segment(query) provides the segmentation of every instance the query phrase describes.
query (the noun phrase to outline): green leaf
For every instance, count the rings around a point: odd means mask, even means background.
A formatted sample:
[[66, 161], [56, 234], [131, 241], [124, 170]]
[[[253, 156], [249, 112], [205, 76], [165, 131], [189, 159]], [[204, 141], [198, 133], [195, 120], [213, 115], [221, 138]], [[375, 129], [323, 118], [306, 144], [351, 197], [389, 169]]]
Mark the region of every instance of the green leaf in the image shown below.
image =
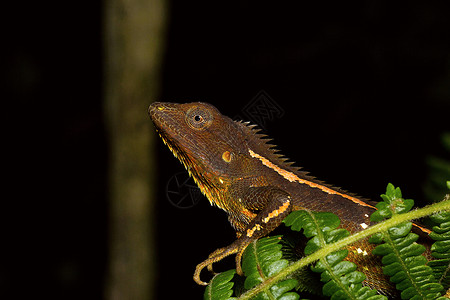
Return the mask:
[[430, 217], [431, 220], [439, 225], [433, 227], [433, 231], [430, 235], [431, 238], [437, 242], [432, 243], [431, 249], [432, 253], [430, 254], [437, 259], [430, 261], [428, 265], [432, 268], [434, 276], [441, 285], [446, 289], [450, 288], [450, 212], [444, 211], [439, 213], [435, 214]]
[[293, 290], [297, 285], [297, 280], [293, 279], [289, 279], [281, 282], [271, 287], [270, 290], [271, 294], [276, 298], [274, 299], [299, 299], [299, 295], [295, 293], [291, 292], [289, 294], [289, 291]]
[[[288, 260], [282, 258], [283, 254], [281, 250], [282, 246], [280, 243], [280, 236], [264, 237], [250, 244], [245, 251], [243, 257], [242, 268], [246, 278], [244, 284], [244, 288], [248, 290], [263, 282], [268, 278], [277, 274], [289, 265]], [[298, 283], [296, 279], [287, 279], [277, 283], [274, 285], [258, 294], [254, 299], [299, 299], [299, 295], [290, 291], [296, 287]]]
[[392, 238], [397, 238], [405, 236], [410, 232], [412, 227], [412, 223], [411, 222], [407, 222], [397, 226], [393, 227], [388, 229], [388, 233], [390, 234]]
[[[308, 290], [298, 284], [297, 280], [305, 270], [310, 271], [305, 266], [314, 264], [311, 269], [319, 273], [324, 281], [323, 291], [325, 295], [330, 295], [332, 299], [386, 299], [386, 296], [378, 295], [375, 291], [361, 285], [361, 281], [366, 277], [354, 268], [349, 261], [344, 261], [348, 251], [341, 249], [351, 241], [352, 243], [372, 235], [370, 240], [383, 244], [374, 251], [383, 254], [384, 272], [391, 273], [397, 288], [403, 292], [402, 297], [408, 297], [412, 299], [433, 298], [438, 297], [447, 276], [441, 276], [440, 282], [436, 282], [437, 274], [448, 274], [450, 269], [450, 260], [448, 256], [450, 221], [444, 213], [436, 215], [438, 225], [434, 229], [432, 234], [437, 240], [432, 247], [434, 257], [444, 257], [426, 264], [427, 260], [420, 254], [424, 248], [415, 243], [418, 236], [407, 231], [412, 226], [405, 221], [426, 216], [434, 212], [450, 209], [449, 200], [409, 212], [404, 217], [396, 214], [406, 212], [413, 202], [396, 198], [402, 195], [400, 190], [392, 186], [383, 198], [391, 202], [378, 205], [389, 215], [395, 215], [392, 220], [387, 220], [355, 234], [345, 241], [340, 239], [349, 234], [338, 228], [340, 222], [337, 216], [327, 213], [312, 213], [308, 211], [294, 211], [283, 221], [294, 230], [302, 231], [310, 237], [306, 246], [313, 252], [320, 249], [321, 256], [318, 252], [294, 262], [286, 263], [279, 245], [279, 237], [261, 239], [248, 247], [244, 255], [242, 265], [246, 276], [245, 287], [252, 289], [244, 292], [244, 279], [235, 292], [242, 299], [299, 299], [299, 295], [291, 290], [315, 292], [316, 283]], [[215, 276], [205, 291], [205, 299], [233, 299], [233, 284], [241, 282], [236, 277], [236, 282], [232, 281], [235, 271], [230, 269], [231, 274], [223, 273]], [[417, 284], [413, 288], [408, 277], [414, 277]], [[339, 240], [339, 246], [333, 243]], [[405, 267], [410, 274], [404, 271]], [[441, 296], [438, 300], [445, 299]]]
[[292, 230], [297, 231], [304, 230], [304, 235], [309, 238], [318, 234], [319, 231], [327, 231], [332, 228], [333, 229], [337, 228], [340, 224], [340, 220], [339, 217], [332, 213], [326, 212], [321, 212], [315, 213], [315, 218], [316, 219], [312, 220], [310, 215], [307, 211], [303, 210], [299, 210], [293, 212], [287, 216], [284, 220], [285, 225], [291, 227]]
[[[342, 249], [331, 253], [319, 260], [315, 265], [311, 266], [311, 270], [321, 274], [321, 279], [324, 283], [323, 290], [324, 295], [329, 296], [333, 299], [386, 299], [386, 296], [376, 295], [378, 292], [367, 287], [363, 287], [361, 283], [366, 279], [365, 275], [361, 272], [356, 271], [357, 266], [353, 262], [345, 261], [348, 251]], [[309, 239], [304, 250], [306, 255], [313, 253], [327, 244], [331, 244], [348, 236], [349, 232], [346, 230], [338, 227], [340, 223], [339, 219], [336, 215], [328, 213], [315, 213], [308, 211], [294, 211], [284, 221], [286, 225], [297, 231], [304, 230], [304, 234], [311, 239]]]
[[[396, 190], [393, 184], [392, 183], [388, 183], [386, 190], [386, 192], [385, 196], [391, 199], [394, 198], [396, 193], [395, 192]], [[401, 198], [401, 191], [398, 187], [397, 190], [399, 193]], [[383, 195], [382, 196], [383, 198]]]
[[383, 234], [381, 233], [377, 233], [373, 235], [369, 238], [369, 242], [375, 244], [380, 244], [383, 240]]
[[204, 300], [225, 300], [238, 299], [235, 297], [231, 297], [233, 293], [232, 289], [234, 284], [233, 282], [230, 282], [233, 278], [236, 272], [235, 269], [232, 269], [222, 273], [215, 275], [205, 290], [204, 295]]
[[403, 199], [401, 190], [397, 187], [396, 189], [390, 182], [386, 189], [386, 194], [382, 194], [381, 197], [384, 201], [379, 203], [376, 206], [378, 210], [371, 215], [371, 221], [377, 222], [381, 221], [386, 218], [390, 218], [394, 214], [405, 213], [409, 211], [413, 206], [415, 202], [411, 199]]
[[[405, 222], [387, 229], [373, 237], [370, 241], [378, 243], [385, 242], [375, 247], [372, 254], [382, 256], [383, 269], [383, 273], [390, 276], [390, 281], [396, 284], [396, 288], [401, 291], [401, 295], [402, 299], [433, 299], [440, 296], [440, 292], [445, 288], [434, 278], [435, 271], [430, 266], [426, 265], [427, 261], [422, 255], [425, 250], [425, 247], [416, 243], [418, 235], [410, 232], [412, 226], [412, 222]], [[384, 205], [380, 204], [376, 206], [384, 211], [380, 213], [372, 213], [371, 220], [381, 221], [382, 217], [389, 215], [389, 210], [393, 216], [395, 214], [405, 213], [411, 209], [414, 202], [410, 199], [404, 200], [399, 188], [395, 188], [391, 183], [387, 185], [386, 192], [382, 197]], [[438, 238], [442, 238], [439, 233], [435, 233]], [[445, 246], [440, 245], [444, 250]]]

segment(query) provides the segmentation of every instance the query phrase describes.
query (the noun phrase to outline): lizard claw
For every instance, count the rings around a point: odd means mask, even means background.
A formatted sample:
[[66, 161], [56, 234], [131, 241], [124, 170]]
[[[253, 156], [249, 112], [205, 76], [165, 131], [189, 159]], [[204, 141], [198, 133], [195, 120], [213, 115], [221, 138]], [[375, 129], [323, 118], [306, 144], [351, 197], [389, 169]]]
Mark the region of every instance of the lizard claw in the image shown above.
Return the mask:
[[206, 260], [196, 266], [196, 270], [195, 270], [193, 278], [196, 283], [200, 285], [208, 285], [208, 283], [207, 282], [203, 282], [200, 278], [201, 271], [206, 267], [207, 267], [208, 271], [212, 272], [215, 276], [216, 273], [213, 270], [213, 263], [223, 258], [220, 256], [216, 256], [210, 255], [210, 257]]
[[212, 268], [212, 264], [216, 262], [221, 260], [226, 257], [237, 252], [238, 252], [238, 247], [237, 247], [233, 244], [228, 247], [218, 249], [211, 254], [209, 256], [206, 260], [196, 266], [196, 270], [195, 270], [193, 278], [196, 283], [200, 285], [208, 285], [208, 283], [204, 282], [200, 279], [200, 273], [206, 266], [209, 271], [214, 272]]
[[199, 285], [203, 285], [204, 286], [208, 285], [208, 282], [203, 282], [200, 278], [200, 274], [203, 268], [205, 267], [204, 262], [198, 265], [197, 264], [196, 270], [195, 270], [193, 278], [195, 282]]
[[249, 243], [245, 243], [244, 245], [237, 246], [233, 244], [228, 247], [218, 249], [209, 255], [208, 259], [197, 265], [194, 274], [193, 279], [197, 284], [205, 286], [209, 284], [207, 282], [203, 282], [200, 278], [201, 271], [207, 266], [208, 271], [212, 272], [213, 274], [217, 274], [213, 270], [213, 263], [217, 262], [230, 255], [236, 253], [236, 273], [242, 277], [243, 273], [241, 265], [241, 260], [243, 253], [245, 249]]

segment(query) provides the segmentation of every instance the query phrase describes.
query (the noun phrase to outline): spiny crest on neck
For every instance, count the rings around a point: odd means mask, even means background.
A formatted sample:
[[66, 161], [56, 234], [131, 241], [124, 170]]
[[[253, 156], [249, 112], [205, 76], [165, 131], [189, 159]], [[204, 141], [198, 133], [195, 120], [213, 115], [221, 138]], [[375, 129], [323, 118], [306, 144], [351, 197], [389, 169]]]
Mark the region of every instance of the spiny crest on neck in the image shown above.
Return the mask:
[[[290, 160], [282, 154], [278, 152], [280, 152], [276, 145], [272, 144], [273, 139], [266, 134], [260, 132], [263, 131], [256, 124], [252, 124], [248, 121], [236, 121], [244, 130], [248, 138], [248, 146], [250, 150], [264, 157], [281, 168], [287, 169], [292, 172], [299, 172], [300, 167], [293, 166], [294, 162]], [[306, 176], [307, 172], [302, 172], [301, 173]]]

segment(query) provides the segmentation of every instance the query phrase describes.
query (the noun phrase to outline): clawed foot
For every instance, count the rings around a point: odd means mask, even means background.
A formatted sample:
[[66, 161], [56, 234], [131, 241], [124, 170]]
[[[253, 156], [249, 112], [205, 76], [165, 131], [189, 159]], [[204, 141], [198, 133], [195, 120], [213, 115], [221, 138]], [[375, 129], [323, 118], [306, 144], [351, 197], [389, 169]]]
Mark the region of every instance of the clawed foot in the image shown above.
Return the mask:
[[208, 266], [207, 264], [207, 261], [209, 260], [207, 260], [203, 262], [202, 263], [197, 265], [194, 274], [193, 278], [194, 280], [197, 284], [205, 286], [208, 285], [208, 282], [203, 282], [200, 278], [200, 274], [202, 270], [207, 265], [209, 270], [211, 265], [211, 270], [212, 268], [212, 264], [211, 262]]
[[200, 285], [208, 285], [208, 283], [207, 282], [203, 282], [200, 278], [201, 271], [202, 271], [206, 266], [208, 270], [214, 274], [213, 267], [212, 267], [215, 262], [219, 261], [228, 256], [237, 252], [238, 251], [238, 247], [234, 246], [234, 244], [231, 245], [227, 247], [218, 249], [209, 255], [208, 259], [197, 265], [194, 274], [193, 278], [196, 283]]
[[231, 245], [227, 247], [218, 249], [209, 255], [208, 259], [197, 265], [194, 274], [193, 279], [197, 284], [205, 286], [209, 284], [207, 282], [203, 282], [200, 278], [201, 271], [206, 267], [211, 273], [216, 274], [213, 270], [213, 263], [217, 262], [230, 255], [237, 253], [236, 258], [236, 271], [238, 275], [242, 276], [243, 274], [241, 266], [241, 261], [242, 255], [245, 249], [249, 243], [236, 243], [236, 242]]

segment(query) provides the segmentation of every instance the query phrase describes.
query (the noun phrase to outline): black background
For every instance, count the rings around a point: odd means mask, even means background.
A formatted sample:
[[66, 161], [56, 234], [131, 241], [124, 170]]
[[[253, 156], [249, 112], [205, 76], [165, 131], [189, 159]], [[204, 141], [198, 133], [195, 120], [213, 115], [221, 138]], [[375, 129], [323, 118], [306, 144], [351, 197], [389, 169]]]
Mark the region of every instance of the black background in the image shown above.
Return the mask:
[[[148, 99], [148, 104], [156, 100], [178, 102], [203, 101], [212, 103], [228, 116], [242, 115], [242, 109], [262, 90], [285, 111], [283, 115], [265, 123], [265, 129], [285, 155], [320, 179], [377, 201], [389, 181], [401, 187], [405, 196], [424, 204], [422, 188], [427, 175], [426, 156], [443, 154], [439, 139], [441, 133], [449, 129], [450, 89], [450, 48], [448, 6], [446, 2], [359, 1], [352, 4], [290, 1], [274, 3], [244, 1], [224, 4], [208, 2], [170, 1], [168, 26], [163, 65], [161, 94], [158, 99]], [[5, 249], [4, 262], [0, 267], [1, 293], [12, 292], [19, 296], [25, 293], [52, 298], [75, 299], [102, 299], [107, 255], [107, 145], [102, 108], [102, 2], [82, 1], [70, 3], [30, 3], [6, 7], [3, 23], [6, 53], [2, 70], [4, 77], [4, 133], [6, 154], [6, 190], [14, 190], [4, 201], [13, 206], [4, 210]], [[233, 242], [234, 234], [223, 212], [210, 206], [204, 197], [196, 207], [182, 210], [171, 205], [165, 195], [166, 183], [183, 168], [161, 142], [157, 140], [158, 192], [156, 221], [157, 227], [158, 299], [200, 298], [204, 290], [191, 280], [195, 266], [214, 250]], [[234, 265], [231, 259], [216, 267], [223, 270]], [[142, 118], [148, 118], [146, 108], [142, 107]]]

